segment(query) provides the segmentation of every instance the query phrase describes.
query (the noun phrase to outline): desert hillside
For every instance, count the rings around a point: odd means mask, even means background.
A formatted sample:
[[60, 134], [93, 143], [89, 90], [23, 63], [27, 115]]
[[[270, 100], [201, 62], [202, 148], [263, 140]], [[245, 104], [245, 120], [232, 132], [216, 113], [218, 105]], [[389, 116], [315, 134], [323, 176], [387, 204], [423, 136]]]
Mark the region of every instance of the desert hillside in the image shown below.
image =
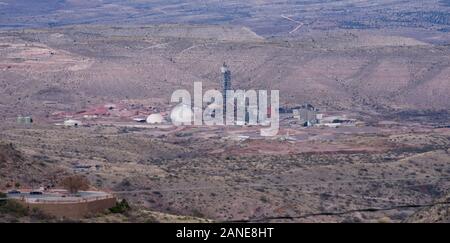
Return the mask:
[[66, 174], [65, 170], [60, 168], [58, 165], [54, 165], [55, 161], [49, 159], [48, 157], [40, 155], [25, 155], [20, 151], [11, 143], [0, 143], [0, 182], [1, 180], [0, 188], [1, 190], [24, 187], [38, 187], [44, 184], [51, 186], [56, 184], [58, 182], [57, 175], [62, 175]]
[[[23, 190], [8, 196], [25, 199], [37, 197], [56, 201], [58, 212], [46, 211], [56, 217], [67, 216], [70, 211], [64, 209], [68, 202], [103, 203], [101, 209], [78, 214], [77, 222], [321, 222], [449, 222], [450, 159], [450, 0], [418, 0], [303, 0], [169, 0], [0, 0], [0, 191], [3, 198], [12, 188]], [[194, 82], [202, 82], [203, 94], [208, 90], [279, 90], [279, 120], [275, 104], [260, 109], [270, 111], [272, 136], [267, 136], [265, 124], [255, 124], [248, 119], [231, 124], [176, 124], [188, 106], [179, 106], [173, 114], [175, 102], [169, 102], [174, 91], [185, 89], [193, 96]], [[66, 220], [29, 212], [4, 198], [0, 202], [0, 222], [62, 222]], [[28, 189], [63, 187], [62, 179], [96, 191], [83, 191], [69, 197], [61, 190], [44, 190], [40, 193], [28, 193]], [[196, 112], [210, 104], [206, 101], [191, 108]], [[251, 117], [252, 103], [249, 99], [246, 117]], [[221, 119], [216, 109], [209, 115]], [[114, 197], [121, 200], [114, 208]], [[77, 193], [73, 185], [68, 192]]]
[[160, 25], [162, 26], [134, 27], [78, 26], [40, 30], [4, 31], [0, 33], [1, 54], [0, 63], [1, 72], [0, 89], [4, 95], [0, 99], [0, 109], [5, 118], [30, 113], [42, 115], [58, 111], [77, 111], [90, 105], [132, 99], [145, 103], [168, 104], [172, 92], [180, 88], [192, 89], [193, 82], [202, 81], [206, 88], [220, 88], [220, 74], [219, 69], [223, 62], [227, 62], [233, 72], [233, 89], [279, 89], [281, 105], [292, 106], [306, 102], [333, 110], [352, 110], [385, 114], [395, 112], [415, 110], [435, 111], [448, 110], [450, 102], [449, 98], [450, 52], [445, 46], [435, 45], [400, 36], [391, 36], [387, 38], [381, 34], [369, 31], [332, 32], [311, 34], [296, 40], [284, 41], [275, 39], [265, 40], [248, 30], [240, 28]]
[[431, 206], [422, 210], [421, 210], [413, 215], [408, 219], [407, 218], [406, 222], [411, 223], [450, 223], [450, 210], [449, 206], [450, 202], [450, 196], [448, 195], [441, 199], [436, 202], [434, 206]]

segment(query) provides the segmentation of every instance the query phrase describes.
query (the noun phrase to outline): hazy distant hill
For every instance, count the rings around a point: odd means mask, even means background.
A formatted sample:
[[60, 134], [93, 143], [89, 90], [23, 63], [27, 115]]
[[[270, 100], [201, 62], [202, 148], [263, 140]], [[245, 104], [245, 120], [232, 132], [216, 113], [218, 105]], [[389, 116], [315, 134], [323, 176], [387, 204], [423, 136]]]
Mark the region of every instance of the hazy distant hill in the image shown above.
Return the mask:
[[[0, 109], [6, 117], [12, 117], [21, 112], [38, 111], [46, 114], [58, 109], [79, 109], [89, 104], [108, 100], [156, 98], [166, 101], [175, 88], [191, 88], [193, 81], [202, 81], [209, 87], [217, 88], [220, 80], [218, 69], [224, 61], [229, 63], [233, 71], [233, 85], [238, 88], [281, 89], [283, 103], [292, 104], [310, 102], [320, 106], [340, 109], [377, 110], [448, 109], [450, 64], [448, 46], [450, 39], [448, 34], [450, 9], [448, 1], [431, 0], [425, 5], [418, 1], [382, 0], [378, 1], [332, 0], [310, 1], [256, 1], [161, 0], [157, 1], [81, 0], [0, 0], [0, 27], [34, 27], [41, 30], [18, 30], [1, 32], [0, 46], [1, 90], [4, 95], [0, 98]], [[56, 102], [61, 106], [56, 108], [43, 105]]]
[[[317, 29], [321, 30], [338, 28], [345, 29], [414, 28], [429, 29], [443, 34], [450, 31], [450, 5], [448, 0], [428, 0], [424, 5], [422, 1], [406, 1], [390, 0], [368, 1], [345, 0], [341, 1], [329, 0], [305, 0], [301, 1], [287, 0], [264, 1], [254, 0], [245, 1], [237, 0], [220, 1], [204, 0], [144, 0], [138, 1], [122, 0], [0, 0], [0, 27], [33, 27], [56, 26], [71, 24], [144, 24], [174, 23], [185, 24], [226, 24], [241, 25], [249, 27], [261, 35], [286, 35], [299, 24], [294, 21], [299, 21], [306, 25], [305, 29]], [[296, 35], [305, 30], [301, 30], [291, 34]], [[284, 17], [291, 17], [293, 22]]]
[[[428, 44], [414, 39], [391, 35], [387, 36], [382, 32], [352, 31], [329, 33], [312, 33], [296, 41], [264, 39], [247, 29], [238, 27], [215, 26], [159, 25], [155, 26], [116, 27], [100, 26], [78, 26], [38, 30], [16, 31], [0, 33], [0, 65], [2, 69], [0, 83], [0, 109], [5, 118], [30, 113], [50, 114], [58, 110], [78, 110], [92, 104], [130, 99], [142, 100], [155, 99], [167, 104], [173, 91], [180, 88], [192, 89], [193, 82], [203, 81], [205, 88], [220, 88], [220, 66], [227, 61], [233, 73], [233, 89], [280, 89], [281, 103], [291, 105], [307, 102], [332, 109], [385, 112], [411, 110], [448, 110], [450, 102], [449, 92], [450, 58], [448, 47]], [[443, 119], [443, 113], [435, 113]], [[413, 113], [402, 113], [406, 117]]]

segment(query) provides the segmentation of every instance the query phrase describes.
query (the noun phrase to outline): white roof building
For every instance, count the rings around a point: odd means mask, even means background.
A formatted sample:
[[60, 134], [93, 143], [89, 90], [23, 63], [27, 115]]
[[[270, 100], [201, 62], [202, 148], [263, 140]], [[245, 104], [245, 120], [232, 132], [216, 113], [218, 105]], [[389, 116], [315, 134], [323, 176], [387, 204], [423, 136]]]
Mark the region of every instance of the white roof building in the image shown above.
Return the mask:
[[159, 124], [164, 122], [164, 119], [162, 115], [160, 114], [152, 114], [147, 117], [146, 122], [149, 124]]
[[80, 126], [82, 125], [81, 121], [70, 119], [65, 121], [64, 122], [64, 126], [70, 126], [75, 127]]

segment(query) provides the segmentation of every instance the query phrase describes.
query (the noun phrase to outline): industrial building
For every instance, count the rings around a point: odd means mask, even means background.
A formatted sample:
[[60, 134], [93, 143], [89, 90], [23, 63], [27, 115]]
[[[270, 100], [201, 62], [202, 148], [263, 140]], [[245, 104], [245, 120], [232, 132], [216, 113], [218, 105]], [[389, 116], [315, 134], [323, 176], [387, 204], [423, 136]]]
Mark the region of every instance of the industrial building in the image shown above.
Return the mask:
[[30, 116], [18, 116], [17, 119], [17, 123], [20, 124], [32, 124], [33, 122], [33, 118]]
[[226, 116], [226, 112], [227, 96], [227, 90], [231, 90], [231, 72], [228, 68], [228, 67], [225, 62], [221, 68], [221, 72], [223, 75], [222, 85], [223, 91], [223, 100], [224, 100], [223, 104], [224, 108], [223, 106], [224, 117]]
[[313, 105], [306, 103], [298, 107], [292, 109], [294, 118], [299, 120], [300, 124], [301, 124], [306, 127], [307, 127], [313, 126], [319, 123], [323, 115], [318, 113], [319, 109], [315, 108]]

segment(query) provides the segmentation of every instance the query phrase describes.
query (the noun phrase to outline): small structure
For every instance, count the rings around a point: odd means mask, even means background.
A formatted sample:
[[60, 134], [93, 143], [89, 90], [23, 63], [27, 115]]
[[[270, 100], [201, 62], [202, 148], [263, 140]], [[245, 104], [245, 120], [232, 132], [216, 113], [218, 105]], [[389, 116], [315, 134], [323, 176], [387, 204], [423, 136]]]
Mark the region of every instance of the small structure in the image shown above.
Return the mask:
[[105, 104], [104, 107], [105, 108], [109, 110], [112, 110], [117, 108], [117, 105], [115, 104]]
[[56, 217], [69, 218], [81, 218], [98, 213], [101, 213], [115, 206], [117, 200], [113, 195], [105, 192], [95, 191], [81, 191], [74, 195], [69, 193], [65, 190], [37, 191], [24, 189], [19, 192], [6, 194], [9, 200], [15, 200], [24, 206], [30, 209], [34, 209], [35, 208], [40, 210], [46, 214]]
[[133, 121], [140, 123], [145, 123], [147, 119], [145, 118], [133, 118]]
[[318, 122], [319, 123], [320, 123], [324, 116], [324, 114], [316, 114], [316, 118]]
[[83, 115], [83, 118], [86, 119], [97, 119], [98, 117], [98, 115]]
[[321, 119], [320, 126], [326, 127], [330, 127], [335, 128], [343, 126], [356, 126], [358, 123], [356, 119], [351, 119], [347, 118], [344, 114], [344, 116], [336, 116], [324, 117]]
[[31, 116], [18, 116], [17, 119], [17, 123], [20, 124], [32, 124], [33, 122], [33, 120]]
[[91, 165], [87, 165], [77, 164], [73, 166], [73, 170], [76, 172], [83, 172], [87, 171], [93, 167]]
[[164, 122], [164, 119], [162, 115], [160, 114], [152, 114], [147, 117], [146, 122], [149, 124], [160, 124]]
[[250, 138], [249, 136], [241, 135], [231, 135], [233, 136], [224, 137], [223, 139], [239, 142], [243, 142], [249, 139]]
[[310, 104], [307, 103], [303, 105], [293, 109], [293, 116], [294, 118], [299, 120], [302, 125], [306, 127], [314, 126], [320, 122], [319, 119], [323, 116], [321, 115], [316, 112], [320, 111]]
[[77, 120], [70, 119], [65, 121], [64, 122], [64, 126], [73, 127], [77, 127], [82, 125], [82, 123], [81, 122]]

